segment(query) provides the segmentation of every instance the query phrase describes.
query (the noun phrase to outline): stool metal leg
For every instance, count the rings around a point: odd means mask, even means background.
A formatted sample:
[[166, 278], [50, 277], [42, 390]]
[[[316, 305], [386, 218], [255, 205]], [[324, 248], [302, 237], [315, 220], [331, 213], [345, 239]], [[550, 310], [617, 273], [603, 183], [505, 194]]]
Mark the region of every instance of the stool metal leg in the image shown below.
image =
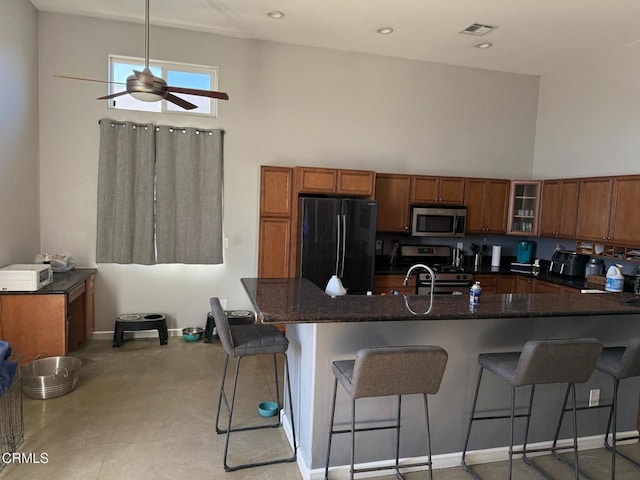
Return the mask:
[[351, 451], [350, 474], [350, 480], [353, 480], [354, 476], [354, 471], [355, 449], [355, 399], [352, 399], [351, 416]]
[[325, 467], [325, 474], [324, 479], [328, 480], [328, 472], [329, 466], [332, 441], [334, 422], [335, 411], [337, 390], [337, 385], [338, 381], [337, 378], [334, 378], [334, 383], [332, 404], [330, 425], [329, 432], [328, 441], [326, 462]]
[[[273, 424], [236, 428], [232, 428], [233, 413], [240, 367], [240, 363], [243, 357], [236, 357], [236, 366], [230, 404], [227, 398], [224, 387], [228, 366], [229, 355], [226, 356], [218, 403], [218, 409], [216, 417], [216, 434], [226, 433], [225, 445], [223, 456], [223, 466], [226, 471], [234, 471], [242, 469], [275, 464], [277, 463], [292, 462], [296, 460], [297, 451], [293, 411], [291, 411], [291, 424], [293, 439], [293, 455], [290, 457], [244, 464], [233, 466], [228, 465], [227, 460], [228, 449], [231, 432], [236, 432], [278, 427], [282, 424], [278, 417], [277, 423]], [[293, 408], [288, 361], [286, 354], [284, 354], [286, 382], [285, 388], [287, 388], [290, 408]], [[222, 404], [222, 400], [224, 400], [228, 415], [228, 421], [226, 429], [219, 429], [219, 417]], [[276, 388], [279, 389], [277, 382], [277, 372], [276, 375]], [[277, 395], [279, 404], [279, 392]], [[274, 366], [275, 364], [275, 353], [274, 355]]]
[[424, 400], [425, 415], [427, 435], [428, 460], [429, 474], [429, 480], [433, 480], [433, 473], [431, 444], [430, 427], [428, 404], [427, 394], [423, 394]]
[[462, 459], [461, 461], [463, 469], [475, 480], [479, 480], [477, 476], [473, 473], [469, 467], [466, 462], [466, 453], [468, 446], [471, 430], [472, 425], [475, 415], [480, 385], [484, 368], [480, 367], [474, 395], [474, 399], [472, 405], [471, 414], [470, 414], [468, 427], [462, 454]]
[[399, 461], [400, 439], [400, 432], [401, 410], [401, 406], [402, 396], [398, 395], [397, 417], [396, 428], [396, 447], [395, 466], [396, 476], [398, 479], [402, 479], [399, 470]]

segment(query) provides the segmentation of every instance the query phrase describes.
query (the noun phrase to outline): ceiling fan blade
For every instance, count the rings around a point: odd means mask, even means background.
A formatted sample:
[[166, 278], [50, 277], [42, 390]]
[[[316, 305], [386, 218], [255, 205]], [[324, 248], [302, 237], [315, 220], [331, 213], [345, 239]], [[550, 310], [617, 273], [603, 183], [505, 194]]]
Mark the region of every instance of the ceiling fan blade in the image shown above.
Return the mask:
[[197, 105], [196, 105], [170, 93], [166, 93], [165, 100], [169, 101], [187, 110], [191, 110], [197, 108]]
[[125, 83], [119, 82], [115, 82], [88, 78], [78, 77], [61, 74], [53, 74], [51, 75], [57, 78], [69, 79], [87, 81], [88, 81], [111, 84], [126, 85]]
[[166, 88], [167, 91], [171, 92], [195, 95], [200, 96], [204, 96], [217, 99], [228, 100], [229, 98], [228, 93], [222, 92], [204, 90], [180, 87], [168, 86]]
[[154, 75], [146, 68], [142, 71], [133, 70], [134, 73], [136, 77], [142, 84], [150, 86], [153, 86], [154, 82]]
[[104, 96], [100, 97], [97, 98], [99, 99], [109, 99], [121, 96], [129, 93], [126, 91], [121, 91], [123, 92], [119, 92]]

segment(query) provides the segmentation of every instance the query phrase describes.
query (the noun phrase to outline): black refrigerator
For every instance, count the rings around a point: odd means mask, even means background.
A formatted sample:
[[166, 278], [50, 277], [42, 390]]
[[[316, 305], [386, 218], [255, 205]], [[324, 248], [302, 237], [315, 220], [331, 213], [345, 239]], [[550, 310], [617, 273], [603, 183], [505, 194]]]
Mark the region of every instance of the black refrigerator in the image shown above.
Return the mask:
[[363, 199], [300, 197], [300, 230], [299, 234], [300, 248], [300, 276], [309, 280], [324, 290], [331, 276], [337, 273], [341, 280], [348, 294], [364, 294], [373, 291], [377, 206], [375, 201]]

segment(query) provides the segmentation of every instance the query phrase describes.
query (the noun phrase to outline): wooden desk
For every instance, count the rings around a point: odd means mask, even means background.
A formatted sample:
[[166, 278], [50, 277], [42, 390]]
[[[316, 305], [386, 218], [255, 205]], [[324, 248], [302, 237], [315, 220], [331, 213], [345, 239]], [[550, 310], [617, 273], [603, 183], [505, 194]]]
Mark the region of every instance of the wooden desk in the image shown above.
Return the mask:
[[54, 273], [53, 283], [35, 292], [0, 292], [0, 338], [10, 342], [13, 352], [22, 354], [23, 362], [30, 362], [37, 356], [63, 356], [76, 349], [94, 330], [94, 285], [95, 269], [76, 269], [68, 272]]

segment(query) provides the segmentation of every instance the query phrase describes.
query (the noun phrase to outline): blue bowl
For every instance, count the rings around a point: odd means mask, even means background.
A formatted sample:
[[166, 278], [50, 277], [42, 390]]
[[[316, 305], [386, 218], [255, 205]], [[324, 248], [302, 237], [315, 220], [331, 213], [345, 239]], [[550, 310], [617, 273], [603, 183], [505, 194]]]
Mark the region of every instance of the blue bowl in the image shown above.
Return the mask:
[[265, 417], [270, 417], [275, 416], [278, 412], [278, 404], [270, 401], [259, 403], [258, 408], [258, 412], [260, 416]]

